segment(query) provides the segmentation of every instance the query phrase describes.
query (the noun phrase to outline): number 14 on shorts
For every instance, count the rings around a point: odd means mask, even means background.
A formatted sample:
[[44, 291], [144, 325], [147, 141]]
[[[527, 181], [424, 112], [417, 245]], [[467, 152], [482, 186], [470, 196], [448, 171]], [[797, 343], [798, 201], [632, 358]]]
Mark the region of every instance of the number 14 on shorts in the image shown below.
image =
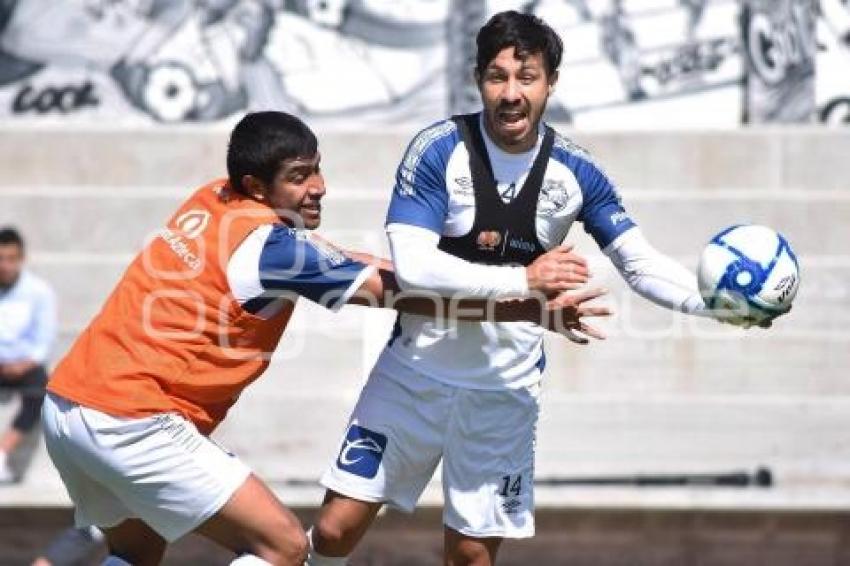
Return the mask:
[[520, 512], [524, 507], [522, 495], [524, 487], [523, 474], [509, 474], [501, 477], [499, 485], [498, 493], [503, 499], [501, 503], [502, 510], [507, 514], [515, 514]]
[[499, 493], [502, 497], [519, 496], [522, 492], [523, 487], [521, 474], [517, 474], [513, 475], [506, 475], [501, 478], [501, 485]]

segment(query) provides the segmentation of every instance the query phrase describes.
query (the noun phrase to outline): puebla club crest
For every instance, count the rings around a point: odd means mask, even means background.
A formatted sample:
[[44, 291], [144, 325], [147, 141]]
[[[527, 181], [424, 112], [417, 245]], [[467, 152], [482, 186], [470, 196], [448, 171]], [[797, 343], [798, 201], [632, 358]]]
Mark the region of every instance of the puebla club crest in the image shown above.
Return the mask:
[[541, 188], [541, 196], [539, 202], [539, 212], [544, 216], [551, 216], [560, 212], [566, 208], [569, 200], [569, 194], [566, 186], [564, 182], [559, 180], [546, 180]]
[[502, 241], [502, 235], [497, 231], [481, 231], [477, 238], [477, 243], [479, 250], [486, 251], [496, 251]]

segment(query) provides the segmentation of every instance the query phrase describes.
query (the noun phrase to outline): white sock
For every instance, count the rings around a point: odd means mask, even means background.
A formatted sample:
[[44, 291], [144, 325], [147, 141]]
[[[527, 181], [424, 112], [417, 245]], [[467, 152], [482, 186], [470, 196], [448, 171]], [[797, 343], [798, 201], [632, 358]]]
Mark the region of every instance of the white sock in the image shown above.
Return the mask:
[[346, 566], [348, 557], [330, 557], [319, 554], [315, 549], [313, 545], [313, 529], [312, 527], [306, 532], [309, 545], [308, 555], [304, 566]]
[[8, 456], [7, 452], [0, 450], [0, 468], [3, 468], [7, 466], [8, 460]]
[[118, 557], [110, 555], [101, 563], [101, 566], [131, 566], [133, 565]]
[[272, 566], [270, 563], [254, 555], [247, 554], [243, 554], [231, 562], [229, 566]]

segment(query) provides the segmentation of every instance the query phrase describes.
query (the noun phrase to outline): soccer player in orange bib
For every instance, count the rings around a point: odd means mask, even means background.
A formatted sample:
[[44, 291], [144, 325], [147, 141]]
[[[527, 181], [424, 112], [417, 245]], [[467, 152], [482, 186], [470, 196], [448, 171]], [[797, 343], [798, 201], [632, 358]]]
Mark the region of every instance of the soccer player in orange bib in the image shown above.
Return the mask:
[[[214, 181], [191, 195], [132, 263], [102, 309], [54, 371], [42, 416], [48, 450], [75, 504], [77, 526], [97, 525], [105, 532], [111, 553], [104, 564], [158, 564], [168, 542], [194, 530], [238, 554], [232, 565], [303, 564], [308, 544], [300, 522], [240, 460], [208, 439], [243, 389], [265, 371], [300, 295], [334, 310], [347, 303], [386, 306], [397, 289], [389, 263], [361, 254], [344, 253], [306, 232], [319, 226], [324, 186], [316, 137], [301, 120], [279, 111], [248, 114], [232, 130], [227, 159], [228, 179]], [[586, 282], [584, 260], [561, 247], [524, 269], [529, 289], [551, 296]], [[586, 328], [583, 317], [608, 315], [607, 309], [584, 304], [601, 293], [590, 291], [550, 300], [551, 323], [566, 330]], [[488, 316], [501, 320], [541, 319], [540, 300], [527, 298], [495, 308]], [[414, 299], [397, 301], [395, 308], [424, 314], [441, 312], [440, 300]]]

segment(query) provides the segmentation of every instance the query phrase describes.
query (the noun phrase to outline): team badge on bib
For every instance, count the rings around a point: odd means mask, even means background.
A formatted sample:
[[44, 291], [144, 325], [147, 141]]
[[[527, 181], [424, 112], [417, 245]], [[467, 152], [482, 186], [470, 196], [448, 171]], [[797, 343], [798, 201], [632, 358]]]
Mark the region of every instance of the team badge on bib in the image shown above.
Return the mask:
[[347, 432], [337, 462], [337, 468], [367, 479], [375, 478], [387, 444], [387, 437], [383, 435], [352, 423]]
[[502, 235], [497, 231], [481, 231], [477, 238], [477, 243], [479, 250], [486, 251], [495, 251], [502, 241]]

